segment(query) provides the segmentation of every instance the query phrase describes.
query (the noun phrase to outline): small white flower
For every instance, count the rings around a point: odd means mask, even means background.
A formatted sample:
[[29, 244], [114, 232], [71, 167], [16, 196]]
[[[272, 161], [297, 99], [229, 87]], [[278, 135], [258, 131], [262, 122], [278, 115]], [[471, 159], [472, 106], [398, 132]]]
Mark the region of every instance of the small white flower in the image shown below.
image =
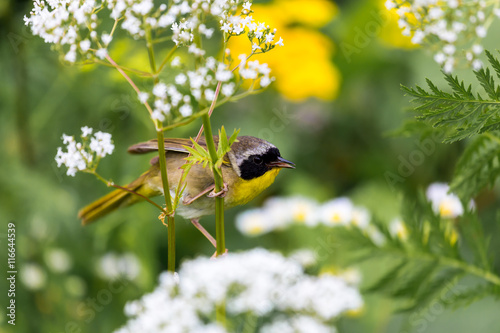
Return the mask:
[[387, 0], [385, 3], [385, 8], [386, 6], [387, 10], [391, 10], [395, 8], [396, 8], [396, 3], [395, 5], [394, 1], [390, 0]]
[[61, 249], [48, 249], [44, 254], [44, 259], [48, 267], [54, 272], [58, 273], [62, 273], [67, 272], [71, 268], [72, 264], [72, 260], [69, 254], [65, 251]]
[[77, 55], [75, 50], [71, 50], [65, 55], [64, 59], [69, 62], [74, 63], [76, 61]]
[[111, 42], [113, 37], [111, 35], [107, 34], [103, 34], [101, 37], [101, 39], [106, 46]]
[[90, 143], [89, 147], [91, 151], [95, 152], [97, 156], [102, 157], [112, 154], [113, 151], [115, 147], [112, 143], [111, 134], [99, 131], [94, 134], [94, 137], [92, 137]]
[[171, 61], [171, 66], [175, 68], [178, 67], [180, 67], [181, 63], [180, 58], [181, 57], [177, 56]]
[[121, 255], [114, 253], [107, 253], [100, 258], [97, 262], [96, 269], [99, 276], [104, 279], [109, 280], [115, 280], [121, 278], [125, 278], [129, 280], [133, 280], [137, 278], [139, 274], [141, 269], [141, 265], [139, 260], [135, 254], [131, 253], [126, 253]]
[[260, 84], [262, 88], [264, 88], [268, 86], [269, 86], [269, 84], [273, 81], [267, 76], [263, 76], [260, 80]]
[[107, 49], [105, 48], [100, 48], [100, 49], [96, 51], [96, 56], [101, 59], [103, 59], [107, 56], [108, 52], [107, 54]]
[[487, 33], [487, 31], [485, 27], [483, 26], [477, 26], [475, 30], [478, 37], [482, 38], [486, 37]]
[[183, 85], [187, 80], [187, 78], [185, 74], [181, 73], [182, 74], [178, 74], [175, 78], [175, 80], [176, 84], [181, 85]]
[[31, 290], [39, 290], [44, 288], [46, 284], [47, 279], [47, 275], [45, 271], [37, 264], [26, 263], [21, 266], [20, 271], [20, 278], [21, 282], [25, 285], [25, 287]]
[[142, 104], [146, 104], [149, 98], [149, 94], [146, 92], [139, 92], [138, 94], [138, 98], [141, 103]]
[[225, 69], [225, 66], [221, 64], [223, 66], [219, 66], [219, 67], [216, 73], [216, 79], [217, 81], [226, 82], [230, 80], [233, 76], [232, 72], [229, 70]]
[[251, 10], [251, 7], [252, 3], [250, 1], [246, 1], [243, 5], [243, 9], [248, 12], [252, 11]]
[[183, 117], [188, 117], [192, 115], [193, 111], [192, 106], [188, 104], [185, 104], [179, 108], [179, 111]]
[[479, 44], [475, 44], [472, 46], [472, 50], [474, 54], [478, 55], [482, 53], [483, 49], [483, 47]]
[[435, 54], [434, 59], [438, 64], [443, 64], [445, 62], [446, 58], [445, 54], [441, 52], [438, 52], [440, 53]]
[[455, 62], [454, 58], [450, 57], [445, 61], [443, 68], [444, 72], [449, 74], [450, 73], [452, 72], [454, 68]]
[[88, 39], [84, 39], [86, 40], [82, 40], [79, 44], [80, 47], [83, 52], [87, 52], [90, 49], [91, 43]]
[[162, 122], [166, 119], [165, 116], [161, 110], [155, 109], [153, 111], [151, 116], [153, 120], [157, 120], [161, 122]]
[[309, 267], [314, 265], [316, 264], [318, 259], [317, 257], [317, 253], [309, 249], [298, 249], [300, 250], [296, 250], [289, 255], [289, 258], [296, 261], [301, 264], [301, 266], [305, 267]]
[[221, 90], [222, 95], [227, 96], [232, 96], [235, 90], [235, 85], [232, 81], [231, 83], [225, 84], [222, 85]]
[[270, 33], [266, 35], [265, 39], [265, 43], [268, 44], [273, 42], [274, 40], [274, 36], [275, 38], [274, 34]]
[[478, 71], [483, 67], [483, 64], [481, 60], [477, 59], [475, 59], [472, 63], [473, 70]]
[[443, 47], [443, 52], [446, 54], [450, 55], [454, 54], [456, 50], [455, 46], [451, 44], [448, 44]]
[[275, 44], [276, 45], [280, 46], [284, 46], [283, 40], [281, 36], [279, 39]]
[[425, 34], [424, 32], [420, 30], [416, 30], [411, 40], [412, 43], [415, 44], [421, 44], [424, 38], [425, 38]]
[[346, 225], [351, 222], [353, 209], [354, 207], [351, 201], [347, 198], [340, 198], [329, 201], [322, 206], [320, 215], [323, 223], [327, 225]]
[[426, 193], [427, 197], [431, 203], [433, 209], [435, 213], [440, 215], [446, 218], [454, 218], [463, 215], [464, 209], [461, 202], [457, 196], [453, 193], [449, 194], [449, 186], [444, 183], [432, 183], [427, 189]]
[[396, 237], [403, 241], [407, 240], [408, 236], [408, 231], [405, 225], [401, 219], [397, 218], [395, 218], [390, 222], [389, 227], [389, 231], [392, 236], [396, 238]]
[[211, 101], [215, 98], [215, 92], [211, 89], [206, 89], [204, 92], [205, 98], [206, 100]]
[[436, 20], [440, 18], [444, 15], [444, 11], [441, 8], [437, 7], [433, 7], [429, 9], [428, 14], [429, 18], [433, 20]]
[[83, 126], [85, 127], [81, 127], [82, 135], [80, 135], [84, 138], [91, 134], [92, 134], [93, 130], [93, 129], [87, 126]]
[[238, 215], [236, 221], [236, 226], [239, 231], [244, 234], [248, 236], [255, 236], [260, 235], [269, 231], [272, 224], [268, 223], [263, 212], [259, 209], [255, 209], [253, 210], [248, 210]]
[[371, 218], [370, 212], [365, 208], [361, 207], [354, 207], [352, 213], [352, 224], [356, 226], [361, 229], [365, 229], [369, 226]]
[[153, 88], [153, 89], [152, 93], [157, 97], [165, 99], [167, 95], [167, 86], [162, 82], [158, 82]]
[[384, 246], [384, 245], [386, 242], [386, 237], [373, 225], [369, 225], [366, 231], [368, 235], [374, 244], [380, 247]]

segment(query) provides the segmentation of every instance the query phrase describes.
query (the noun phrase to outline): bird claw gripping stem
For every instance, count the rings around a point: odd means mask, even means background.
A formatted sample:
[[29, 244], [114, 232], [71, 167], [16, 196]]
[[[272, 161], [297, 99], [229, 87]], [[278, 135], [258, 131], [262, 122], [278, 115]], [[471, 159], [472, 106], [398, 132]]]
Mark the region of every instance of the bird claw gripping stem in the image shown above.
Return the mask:
[[218, 192], [215, 192], [215, 189], [210, 192], [207, 196], [211, 198], [214, 197], [219, 197], [224, 198], [227, 194], [228, 190], [228, 186], [227, 183], [224, 182], [224, 184], [222, 190]]

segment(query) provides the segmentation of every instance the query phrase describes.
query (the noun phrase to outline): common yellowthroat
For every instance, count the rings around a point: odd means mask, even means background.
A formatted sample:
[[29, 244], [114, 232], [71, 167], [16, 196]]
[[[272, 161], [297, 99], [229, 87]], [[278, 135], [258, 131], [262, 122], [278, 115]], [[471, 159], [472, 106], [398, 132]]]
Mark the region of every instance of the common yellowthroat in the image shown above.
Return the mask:
[[[229, 208], [247, 203], [272, 184], [279, 171], [283, 168], [295, 168], [293, 163], [282, 158], [278, 149], [267, 141], [251, 136], [241, 136], [232, 144], [231, 149], [224, 158], [221, 169], [225, 185], [223, 193], [214, 193], [214, 180], [212, 171], [197, 164], [192, 167], [186, 179], [186, 187], [175, 213], [189, 220], [209, 238], [198, 221], [201, 216], [214, 214], [215, 209], [215, 195], [225, 195], [224, 207]], [[139, 196], [123, 190], [118, 189], [101, 198], [80, 210], [79, 215], [84, 225], [88, 224], [111, 212], [120, 207], [127, 206], [145, 200]], [[167, 138], [165, 143], [167, 171], [171, 195], [175, 195], [175, 191], [182, 173], [182, 167], [189, 152], [183, 146], [191, 146], [192, 142], [188, 139], [173, 139]], [[162, 184], [158, 156], [150, 160], [151, 168], [130, 184], [126, 188], [148, 198], [164, 194]], [[156, 139], [130, 146], [128, 151], [133, 154], [141, 154], [158, 151], [158, 143]], [[205, 139], [200, 139], [199, 144], [206, 149]], [[218, 144], [218, 137], [214, 135], [214, 142]]]

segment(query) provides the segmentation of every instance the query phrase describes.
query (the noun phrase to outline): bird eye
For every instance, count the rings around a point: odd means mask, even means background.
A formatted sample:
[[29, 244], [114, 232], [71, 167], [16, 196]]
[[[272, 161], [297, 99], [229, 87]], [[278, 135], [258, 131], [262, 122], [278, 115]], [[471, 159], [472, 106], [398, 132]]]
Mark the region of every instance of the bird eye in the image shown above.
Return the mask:
[[263, 161], [261, 157], [256, 156], [253, 158], [253, 162], [256, 164], [262, 164]]

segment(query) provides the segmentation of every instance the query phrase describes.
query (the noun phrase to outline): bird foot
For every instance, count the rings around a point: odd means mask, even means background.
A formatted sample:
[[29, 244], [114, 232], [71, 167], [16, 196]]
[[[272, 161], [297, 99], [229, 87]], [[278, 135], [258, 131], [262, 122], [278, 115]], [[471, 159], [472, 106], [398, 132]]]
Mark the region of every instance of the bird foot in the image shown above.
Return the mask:
[[214, 197], [219, 197], [224, 198], [227, 194], [228, 190], [228, 186], [227, 183], [224, 182], [223, 188], [221, 191], [217, 192], [215, 192], [215, 189], [210, 192], [207, 196], [211, 198]]

